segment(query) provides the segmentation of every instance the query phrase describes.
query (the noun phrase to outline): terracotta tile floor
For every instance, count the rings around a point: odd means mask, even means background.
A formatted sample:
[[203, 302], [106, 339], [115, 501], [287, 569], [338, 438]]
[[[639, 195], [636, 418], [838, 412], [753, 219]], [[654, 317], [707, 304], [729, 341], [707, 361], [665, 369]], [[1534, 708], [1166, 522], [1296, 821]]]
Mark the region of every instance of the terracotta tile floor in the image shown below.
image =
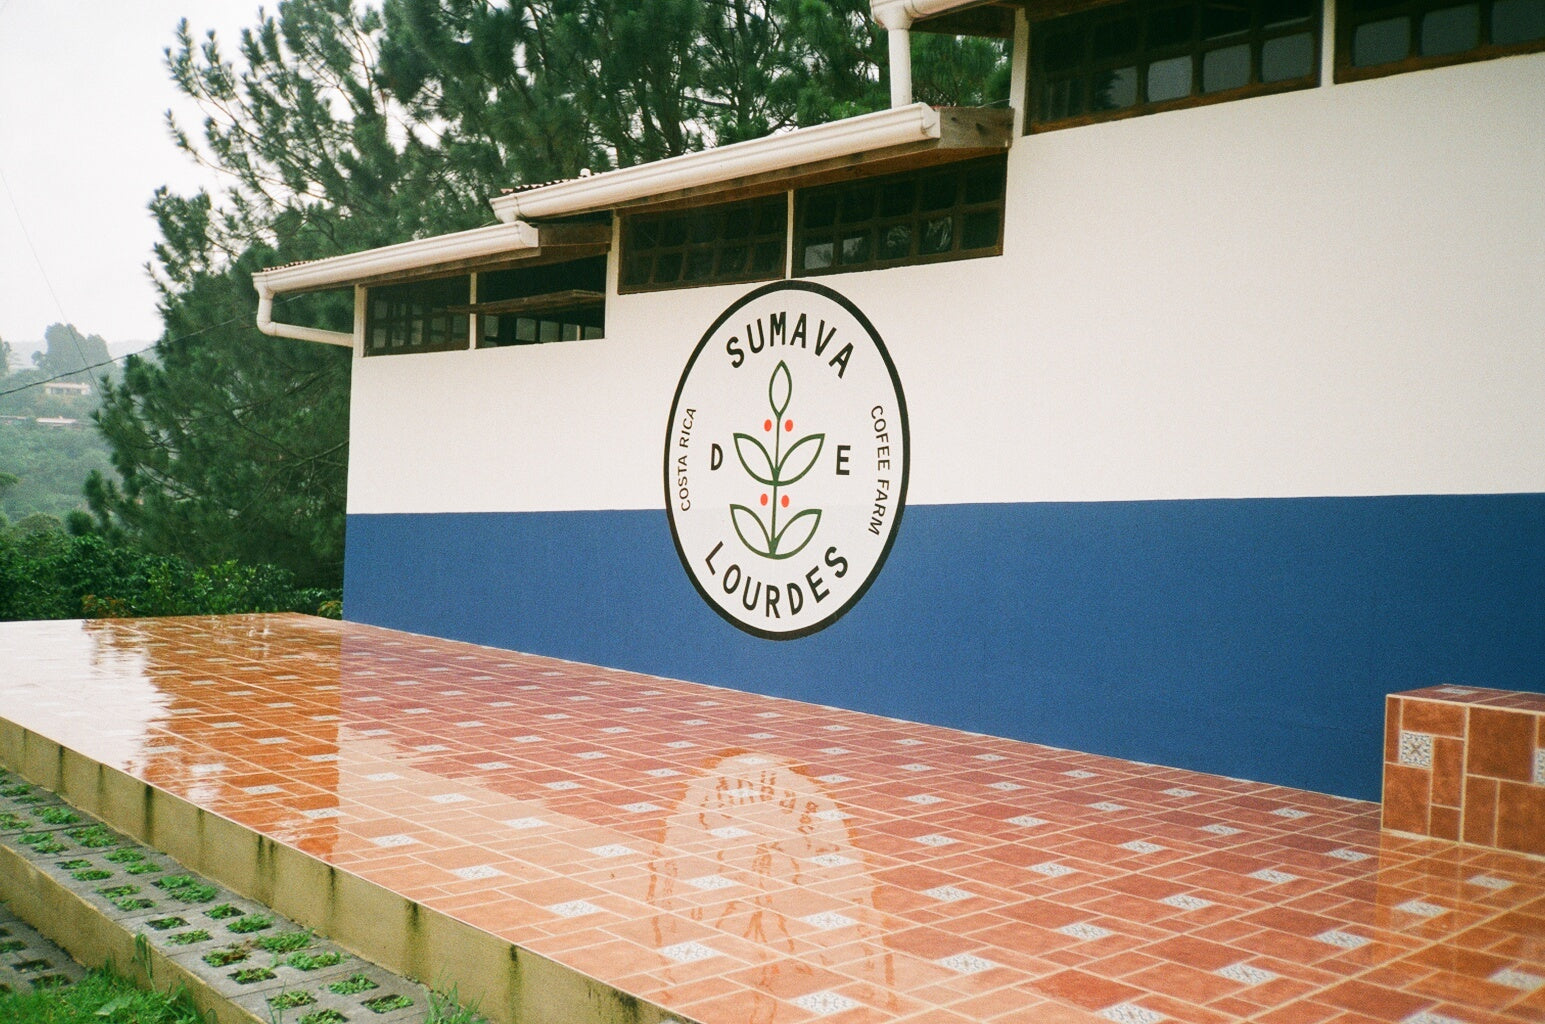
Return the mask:
[[0, 624], [0, 714], [29, 729], [403, 894], [707, 1024], [826, 1022], [1270, 1022], [1274, 1024], [1545, 1021], [1545, 862], [1441, 842], [1380, 835], [1376, 805], [298, 615], [221, 618]]

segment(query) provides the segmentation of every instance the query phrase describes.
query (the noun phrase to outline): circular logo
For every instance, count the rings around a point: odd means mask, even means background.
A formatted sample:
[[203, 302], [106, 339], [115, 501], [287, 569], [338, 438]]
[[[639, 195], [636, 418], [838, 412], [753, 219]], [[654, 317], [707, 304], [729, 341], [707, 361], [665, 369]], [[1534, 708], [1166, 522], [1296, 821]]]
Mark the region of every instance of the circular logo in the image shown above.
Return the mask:
[[768, 639], [790, 639], [816, 632], [836, 620], [861, 598], [886, 560], [906, 502], [909, 450], [905, 401], [895, 368], [874, 326], [849, 300], [827, 287], [803, 281], [783, 281], [761, 287], [735, 302], [708, 330], [686, 364], [669, 416], [664, 459], [666, 505], [678, 556], [699, 593], [719, 614], [743, 631]]

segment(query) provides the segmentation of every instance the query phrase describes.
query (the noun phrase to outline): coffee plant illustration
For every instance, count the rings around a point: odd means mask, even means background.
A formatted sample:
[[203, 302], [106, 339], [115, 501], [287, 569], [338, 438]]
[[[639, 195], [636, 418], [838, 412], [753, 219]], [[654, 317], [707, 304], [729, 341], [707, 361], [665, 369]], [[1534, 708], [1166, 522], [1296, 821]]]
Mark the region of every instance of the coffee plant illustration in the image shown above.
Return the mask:
[[772, 451], [758, 437], [744, 433], [734, 433], [735, 448], [742, 467], [756, 481], [771, 490], [760, 493], [759, 504], [769, 510], [770, 518], [765, 523], [759, 511], [746, 505], [730, 504], [731, 517], [736, 533], [747, 548], [763, 557], [781, 559], [792, 557], [809, 544], [819, 526], [823, 510], [807, 508], [797, 512], [779, 527], [779, 510], [789, 508], [790, 496], [783, 491], [807, 475], [817, 462], [825, 439], [825, 433], [808, 434], [794, 441], [785, 452], [782, 447], [782, 436], [793, 432], [793, 419], [785, 417], [792, 399], [792, 380], [786, 362], [780, 361], [769, 378], [768, 395], [772, 416], [764, 420], [763, 433], [772, 435]]

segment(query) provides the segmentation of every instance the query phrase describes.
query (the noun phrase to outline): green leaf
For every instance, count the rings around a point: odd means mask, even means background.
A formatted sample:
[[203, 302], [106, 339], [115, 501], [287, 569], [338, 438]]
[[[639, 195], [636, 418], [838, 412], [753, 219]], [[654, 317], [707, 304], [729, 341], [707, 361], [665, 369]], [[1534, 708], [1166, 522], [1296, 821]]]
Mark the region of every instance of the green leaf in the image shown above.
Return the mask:
[[737, 534], [744, 545], [750, 550], [765, 557], [772, 557], [772, 544], [767, 531], [758, 514], [747, 506], [735, 504], [731, 506], [732, 522]]
[[797, 442], [785, 453], [776, 470], [779, 486], [788, 486], [798, 481], [812, 469], [819, 457], [824, 441], [824, 432], [806, 436]]
[[768, 556], [777, 559], [786, 559], [798, 554], [813, 538], [819, 526], [822, 513], [820, 509], [807, 509], [798, 513], [787, 522], [772, 543], [772, 550]]
[[791, 400], [792, 383], [790, 373], [785, 362], [780, 360], [773, 372], [769, 382], [769, 395], [770, 403], [776, 419], [781, 419]]
[[751, 435], [735, 432], [734, 437], [737, 454], [744, 469], [754, 479], [768, 486], [776, 486], [775, 472], [770, 454], [761, 442]]

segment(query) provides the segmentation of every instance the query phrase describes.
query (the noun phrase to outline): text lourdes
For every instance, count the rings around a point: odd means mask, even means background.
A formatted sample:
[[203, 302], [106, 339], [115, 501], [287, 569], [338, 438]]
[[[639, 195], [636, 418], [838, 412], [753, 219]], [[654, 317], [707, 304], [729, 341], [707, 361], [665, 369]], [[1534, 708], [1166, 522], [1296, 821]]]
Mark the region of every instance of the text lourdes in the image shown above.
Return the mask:
[[[824, 319], [819, 320], [814, 332], [813, 342], [809, 337], [807, 314], [799, 313], [791, 331], [788, 327], [788, 315], [786, 311], [779, 311], [745, 325], [744, 342], [740, 336], [731, 336], [724, 346], [734, 368], [738, 368], [746, 361], [747, 353], [758, 354], [775, 346], [797, 346], [808, 350], [813, 344], [814, 354], [819, 357], [830, 347], [837, 330], [835, 325], [828, 330]], [[853, 352], [852, 343], [842, 345], [829, 360], [829, 365], [836, 367], [839, 379], [843, 376]]]

